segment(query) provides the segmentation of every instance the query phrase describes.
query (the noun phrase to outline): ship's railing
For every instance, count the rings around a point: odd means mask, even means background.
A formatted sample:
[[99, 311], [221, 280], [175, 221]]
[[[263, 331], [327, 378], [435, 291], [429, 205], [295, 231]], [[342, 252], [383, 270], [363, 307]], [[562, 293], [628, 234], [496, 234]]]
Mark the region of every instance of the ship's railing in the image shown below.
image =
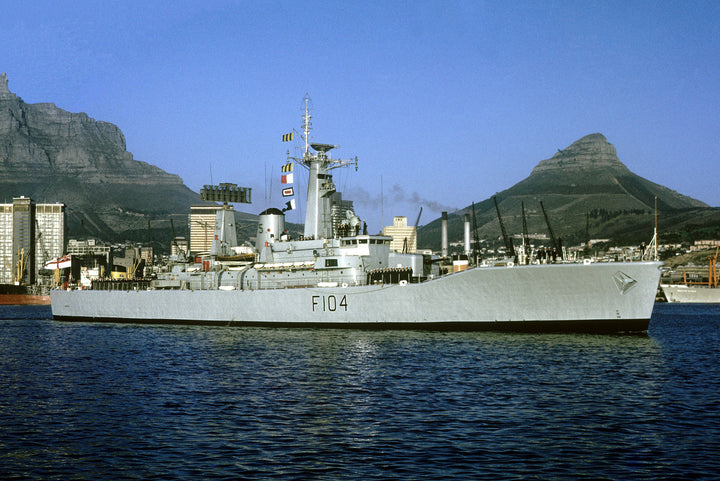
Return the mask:
[[108, 290], [121, 291], [142, 290], [146, 290], [150, 288], [151, 283], [151, 279], [114, 279], [110, 280], [91, 280], [91, 290]]
[[246, 288], [250, 290], [295, 288], [314, 287], [335, 284], [340, 287], [347, 286], [366, 285], [365, 279], [358, 279], [357, 283], [351, 276], [334, 277], [329, 280], [318, 277], [291, 279], [283, 279], [261, 278], [250, 281]]
[[398, 284], [402, 282], [407, 283], [412, 282], [412, 275], [413, 271], [412, 267], [403, 267], [401, 268], [387, 268], [375, 269], [367, 272], [367, 282], [373, 284]]

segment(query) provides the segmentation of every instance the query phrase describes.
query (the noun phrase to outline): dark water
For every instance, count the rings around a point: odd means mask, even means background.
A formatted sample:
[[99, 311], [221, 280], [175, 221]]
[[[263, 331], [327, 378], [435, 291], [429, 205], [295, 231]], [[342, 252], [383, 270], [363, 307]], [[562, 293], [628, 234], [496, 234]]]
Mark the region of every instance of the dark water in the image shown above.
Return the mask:
[[717, 479], [720, 472], [720, 306], [685, 306], [657, 304], [648, 336], [554, 335], [479, 333], [389, 332], [77, 324], [51, 321], [48, 308], [29, 307], [0, 309], [0, 479], [402, 479]]

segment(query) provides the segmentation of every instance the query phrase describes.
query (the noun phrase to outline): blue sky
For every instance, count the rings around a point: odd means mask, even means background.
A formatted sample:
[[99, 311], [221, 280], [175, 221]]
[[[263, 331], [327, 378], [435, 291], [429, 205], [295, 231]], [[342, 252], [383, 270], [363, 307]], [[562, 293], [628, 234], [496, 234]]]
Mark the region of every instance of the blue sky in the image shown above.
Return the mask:
[[[312, 97], [313, 141], [340, 145], [334, 157], [359, 159], [359, 170], [336, 169], [336, 184], [373, 231], [397, 215], [407, 215], [412, 224], [423, 205], [422, 225], [448, 211], [485, 199], [527, 177], [536, 164], [585, 135], [600, 131], [616, 147], [620, 160], [640, 176], [719, 207], [720, 114], [720, 2], [714, 1], [362, 1], [171, 1], [27, 1], [5, 4], [0, 22], [0, 71], [8, 74], [11, 90], [29, 103], [54, 102], [58, 107], [119, 125], [135, 158], [179, 175], [193, 191], [208, 183], [231, 182], [253, 188], [253, 205], [236, 207], [254, 213], [281, 204], [279, 177], [289, 143], [281, 143], [281, 134], [300, 128], [304, 94]], [[287, 220], [302, 221], [296, 211]]]

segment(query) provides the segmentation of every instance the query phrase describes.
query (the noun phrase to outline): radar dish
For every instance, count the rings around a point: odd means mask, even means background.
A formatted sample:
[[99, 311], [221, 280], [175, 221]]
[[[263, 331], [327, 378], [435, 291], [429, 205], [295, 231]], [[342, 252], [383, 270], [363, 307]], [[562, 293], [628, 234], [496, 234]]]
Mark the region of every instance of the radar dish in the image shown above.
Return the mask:
[[326, 152], [336, 147], [335, 145], [326, 144], [312, 143], [309, 145], [315, 150], [319, 152]]

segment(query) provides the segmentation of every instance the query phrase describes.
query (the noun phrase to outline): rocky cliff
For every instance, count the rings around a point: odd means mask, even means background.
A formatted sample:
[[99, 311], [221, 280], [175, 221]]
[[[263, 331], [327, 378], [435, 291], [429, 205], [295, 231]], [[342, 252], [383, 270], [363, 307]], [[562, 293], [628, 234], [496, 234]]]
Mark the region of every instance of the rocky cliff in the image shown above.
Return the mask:
[[532, 171], [530, 176], [539, 175], [543, 173], [550, 172], [595, 169], [603, 169], [621, 172], [629, 172], [626, 166], [619, 160], [615, 147], [607, 141], [604, 135], [597, 133], [586, 136], [574, 142], [567, 149], [559, 150], [549, 159], [540, 161]]
[[190, 204], [201, 203], [199, 195], [185, 186], [179, 176], [168, 173], [150, 164], [136, 160], [127, 150], [124, 135], [118, 127], [110, 123], [95, 120], [84, 113], [70, 113], [50, 103], [28, 104], [9, 90], [7, 75], [3, 73], [0, 77], [0, 202], [11, 202], [13, 197], [23, 195], [31, 198], [36, 202], [60, 202], [66, 204], [70, 234], [80, 235], [82, 224], [87, 234], [108, 240], [122, 239], [125, 232], [146, 229], [148, 219], [166, 218], [170, 214], [188, 214]]

